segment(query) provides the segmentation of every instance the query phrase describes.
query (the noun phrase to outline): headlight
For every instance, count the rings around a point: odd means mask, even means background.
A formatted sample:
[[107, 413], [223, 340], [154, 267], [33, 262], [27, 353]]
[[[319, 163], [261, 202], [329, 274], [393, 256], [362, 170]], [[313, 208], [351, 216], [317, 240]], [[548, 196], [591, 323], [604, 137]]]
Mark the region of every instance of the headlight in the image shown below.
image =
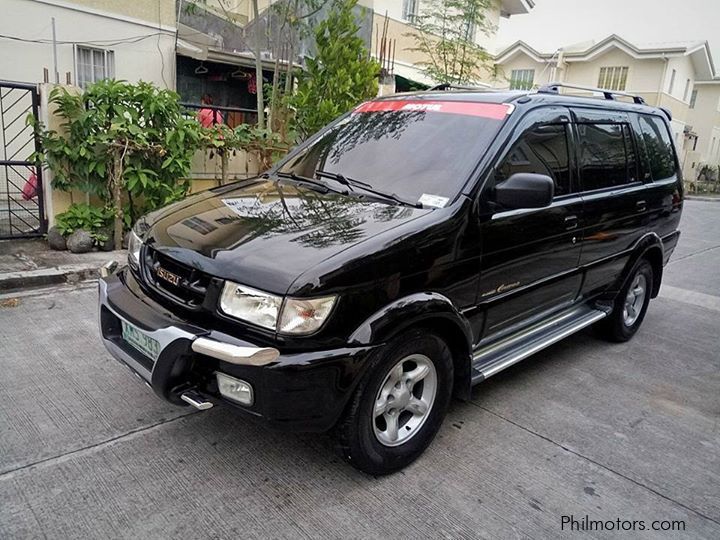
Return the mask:
[[220, 300], [220, 308], [226, 314], [269, 329], [275, 330], [282, 301], [281, 297], [272, 295], [228, 281], [225, 285]]
[[128, 245], [128, 256], [129, 262], [136, 266], [139, 265], [140, 253], [142, 245], [142, 241], [140, 237], [131, 229], [129, 236]]
[[310, 299], [302, 299], [286, 298], [283, 303], [283, 297], [270, 294], [228, 281], [224, 287], [220, 299], [220, 308], [222, 312], [233, 317], [285, 334], [309, 334], [319, 329], [328, 317], [336, 300], [335, 296]]
[[311, 299], [297, 299], [287, 298], [283, 306], [278, 331], [282, 333], [291, 334], [309, 334], [319, 329], [325, 321], [330, 313], [335, 302], [336, 296]]

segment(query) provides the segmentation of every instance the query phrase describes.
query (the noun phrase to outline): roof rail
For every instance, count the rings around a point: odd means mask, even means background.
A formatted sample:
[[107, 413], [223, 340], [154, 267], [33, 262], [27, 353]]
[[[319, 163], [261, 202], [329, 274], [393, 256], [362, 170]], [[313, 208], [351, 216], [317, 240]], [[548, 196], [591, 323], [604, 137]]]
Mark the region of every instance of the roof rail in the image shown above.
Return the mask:
[[537, 91], [538, 93], [555, 94], [559, 94], [560, 88], [565, 88], [581, 90], [592, 92], [603, 93], [605, 100], [615, 100], [615, 96], [631, 97], [634, 103], [643, 105], [647, 102], [640, 96], [624, 92], [598, 88], [564, 83], [557, 82], [553, 82], [542, 86]]

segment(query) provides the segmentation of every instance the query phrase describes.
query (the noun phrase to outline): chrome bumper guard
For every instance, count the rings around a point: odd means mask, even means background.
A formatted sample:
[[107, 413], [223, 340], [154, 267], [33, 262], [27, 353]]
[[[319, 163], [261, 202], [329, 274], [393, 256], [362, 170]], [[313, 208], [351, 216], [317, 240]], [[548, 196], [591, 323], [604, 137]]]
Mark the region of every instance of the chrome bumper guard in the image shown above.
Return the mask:
[[[141, 330], [146, 334], [159, 342], [161, 354], [170, 344], [179, 339], [186, 339], [192, 342], [191, 347], [195, 352], [237, 365], [262, 366], [272, 363], [281, 355], [277, 349], [269, 347], [238, 346], [233, 344], [195, 335], [175, 326], [170, 325], [153, 331]], [[103, 341], [106, 348], [115, 358], [126, 364], [147, 381], [151, 382], [152, 371], [148, 370], [115, 343], [103, 336]], [[107, 283], [103, 275], [99, 280], [99, 303], [119, 319], [133, 325], [133, 321], [129, 320], [112, 307], [108, 300], [108, 290]]]

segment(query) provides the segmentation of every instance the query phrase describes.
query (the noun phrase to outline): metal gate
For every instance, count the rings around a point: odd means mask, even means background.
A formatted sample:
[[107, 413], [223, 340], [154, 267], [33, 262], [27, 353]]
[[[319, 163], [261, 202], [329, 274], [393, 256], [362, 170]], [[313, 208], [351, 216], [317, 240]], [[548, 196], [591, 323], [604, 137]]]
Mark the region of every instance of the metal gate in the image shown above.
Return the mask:
[[26, 121], [29, 113], [38, 118], [39, 97], [36, 85], [0, 81], [0, 239], [39, 236], [46, 232], [42, 183], [42, 169], [29, 159], [33, 153], [40, 148], [33, 129]]

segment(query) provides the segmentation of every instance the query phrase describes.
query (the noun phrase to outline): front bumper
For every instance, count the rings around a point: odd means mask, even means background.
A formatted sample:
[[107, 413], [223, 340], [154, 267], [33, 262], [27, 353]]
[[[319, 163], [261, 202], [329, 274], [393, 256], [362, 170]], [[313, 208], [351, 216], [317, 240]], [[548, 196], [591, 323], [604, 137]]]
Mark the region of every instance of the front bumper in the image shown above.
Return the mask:
[[[339, 418], [363, 371], [373, 346], [286, 354], [269, 347], [259, 347], [247, 341], [210, 329], [200, 327], [178, 317], [143, 293], [127, 269], [116, 274], [101, 278], [99, 282], [100, 329], [104, 345], [112, 356], [127, 366], [142, 379], [162, 398], [179, 405], [186, 405], [180, 396], [187, 391], [199, 392], [212, 402], [229, 404], [250, 416], [278, 428], [291, 431], [325, 431], [331, 428]], [[253, 387], [254, 403], [250, 406], [243, 406], [223, 398], [218, 391], [216, 372], [221, 372], [247, 382]], [[130, 323], [158, 342], [160, 351], [155, 361], [136, 349], [122, 338], [121, 321]]]

